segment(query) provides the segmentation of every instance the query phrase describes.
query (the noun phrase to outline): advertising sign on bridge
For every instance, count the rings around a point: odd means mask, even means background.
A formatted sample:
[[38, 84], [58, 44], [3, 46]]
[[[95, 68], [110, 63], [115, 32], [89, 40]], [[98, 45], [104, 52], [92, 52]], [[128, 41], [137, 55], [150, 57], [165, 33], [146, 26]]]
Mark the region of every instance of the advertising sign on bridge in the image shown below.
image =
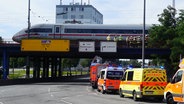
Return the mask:
[[22, 39], [21, 46], [21, 51], [40, 51], [53, 52], [51, 51], [56, 52], [68, 52], [70, 47], [70, 41], [68, 40], [57, 40], [41, 39], [24, 39], [23, 41]]

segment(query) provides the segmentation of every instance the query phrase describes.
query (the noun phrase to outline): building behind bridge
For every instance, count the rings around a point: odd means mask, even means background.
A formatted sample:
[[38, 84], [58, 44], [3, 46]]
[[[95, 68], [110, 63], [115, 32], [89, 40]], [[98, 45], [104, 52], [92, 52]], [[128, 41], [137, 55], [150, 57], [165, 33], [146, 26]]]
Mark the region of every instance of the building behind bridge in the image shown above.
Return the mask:
[[103, 16], [94, 6], [90, 5], [89, 1], [88, 0], [88, 4], [81, 1], [81, 3], [76, 2], [78, 3], [73, 2], [68, 5], [63, 5], [61, 0], [61, 2], [60, 5], [56, 5], [56, 23], [74, 24], [76, 23], [79, 24], [103, 24]]

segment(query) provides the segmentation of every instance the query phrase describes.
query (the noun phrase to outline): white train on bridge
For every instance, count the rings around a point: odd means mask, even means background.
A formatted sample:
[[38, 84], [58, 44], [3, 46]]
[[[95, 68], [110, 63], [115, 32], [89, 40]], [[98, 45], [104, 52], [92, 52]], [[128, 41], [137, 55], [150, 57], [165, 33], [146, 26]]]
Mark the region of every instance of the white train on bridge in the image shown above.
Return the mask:
[[[111, 40], [115, 39], [115, 41], [141, 41], [141, 37], [143, 32], [143, 25], [139, 24], [133, 25], [135, 24], [129, 25], [131, 24], [126, 25], [122, 25], [102, 24], [38, 24], [31, 27], [30, 26], [29, 35], [28, 37], [28, 28], [23, 29], [14, 35], [12, 39], [17, 42], [21, 42], [22, 39], [28, 39], [26, 38], [37, 39], [59, 39], [78, 40]], [[151, 26], [146, 26], [145, 31], [146, 37], [148, 34], [148, 30], [150, 27]]]

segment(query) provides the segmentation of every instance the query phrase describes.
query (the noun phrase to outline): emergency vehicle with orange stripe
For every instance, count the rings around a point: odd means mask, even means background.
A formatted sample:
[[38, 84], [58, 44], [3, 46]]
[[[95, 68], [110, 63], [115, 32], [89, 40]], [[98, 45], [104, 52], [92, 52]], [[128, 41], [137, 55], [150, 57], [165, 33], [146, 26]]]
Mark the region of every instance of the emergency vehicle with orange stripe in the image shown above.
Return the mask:
[[102, 94], [105, 94], [107, 92], [118, 92], [119, 87], [120, 83], [120, 80], [124, 73], [124, 71], [122, 67], [112, 66], [107, 66], [107, 67], [101, 70], [100, 73], [98, 80], [98, 87], [97, 89], [100, 93], [100, 90]]
[[140, 98], [153, 97], [158, 99], [159, 100], [163, 100], [164, 90], [164, 89], [167, 84], [167, 80], [166, 71], [164, 69], [156, 68], [134, 68], [132, 69], [127, 69], [124, 74], [124, 75], [121, 80], [121, 82], [119, 88], [119, 93], [120, 97], [126, 97], [124, 96], [132, 97], [136, 101]]
[[95, 63], [97, 64], [92, 64], [90, 67], [90, 83], [92, 87], [92, 88], [96, 89], [97, 87], [98, 77], [101, 70], [107, 66], [106, 64], [101, 64]]
[[179, 102], [183, 104], [184, 102], [184, 59], [182, 59], [179, 65], [180, 68], [175, 74], [166, 87], [164, 93], [164, 99], [166, 100], [167, 104], [177, 104], [177, 102]]
[[102, 58], [98, 56], [95, 56], [92, 61], [91, 63], [90, 70], [90, 83], [92, 87], [92, 88], [96, 89], [97, 87], [98, 77], [101, 70], [105, 68], [108, 64], [106, 63], [102, 64]]

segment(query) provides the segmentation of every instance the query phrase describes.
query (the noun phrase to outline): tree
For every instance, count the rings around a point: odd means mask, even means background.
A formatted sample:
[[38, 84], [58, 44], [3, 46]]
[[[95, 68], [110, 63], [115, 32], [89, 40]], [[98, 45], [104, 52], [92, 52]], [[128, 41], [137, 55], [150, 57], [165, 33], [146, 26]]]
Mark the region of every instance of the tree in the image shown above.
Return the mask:
[[64, 68], [66, 67], [70, 67], [75, 66], [76, 67], [78, 65], [79, 59], [73, 59], [67, 58], [63, 58], [62, 60], [62, 64]]
[[177, 63], [179, 62], [178, 58], [181, 56], [184, 56], [184, 48], [183, 50], [184, 46], [184, 10], [180, 10], [179, 17], [177, 19], [176, 31], [177, 37], [174, 38], [172, 42], [172, 44], [171, 51], [172, 49], [171, 54], [170, 58], [171, 58], [173, 62], [177, 62]]
[[80, 60], [79, 64], [83, 66], [84, 67], [89, 67], [91, 63], [92, 60], [90, 59], [80, 59]]
[[175, 32], [176, 19], [174, 18], [175, 16], [175, 9], [170, 6], [168, 6], [168, 8], [163, 10], [163, 13], [157, 16], [159, 16], [158, 22], [159, 20], [160, 24], [161, 25], [153, 25], [152, 27], [149, 31], [149, 37], [150, 37], [148, 41], [148, 46], [151, 47], [156, 48], [154, 47], [161, 48], [169, 48], [171, 46], [171, 42], [173, 38], [177, 37], [177, 34], [176, 36]]
[[[167, 58], [171, 60], [170, 61], [166, 60], [168, 67], [169, 65], [171, 70], [172, 68], [172, 71], [174, 67], [175, 71], [178, 68], [179, 58], [180, 55], [184, 56], [184, 29], [183, 31], [184, 25], [184, 10], [180, 10], [179, 16], [178, 17], [174, 17], [176, 16], [176, 10], [170, 6], [168, 6], [167, 9], [164, 9], [162, 14], [158, 15], [159, 17], [158, 21], [160, 22], [160, 25], [153, 25], [149, 31], [149, 37], [150, 37], [148, 41], [148, 46], [154, 48], [170, 48], [171, 50], [171, 54], [169, 58]], [[161, 60], [158, 56], [157, 58]]]

